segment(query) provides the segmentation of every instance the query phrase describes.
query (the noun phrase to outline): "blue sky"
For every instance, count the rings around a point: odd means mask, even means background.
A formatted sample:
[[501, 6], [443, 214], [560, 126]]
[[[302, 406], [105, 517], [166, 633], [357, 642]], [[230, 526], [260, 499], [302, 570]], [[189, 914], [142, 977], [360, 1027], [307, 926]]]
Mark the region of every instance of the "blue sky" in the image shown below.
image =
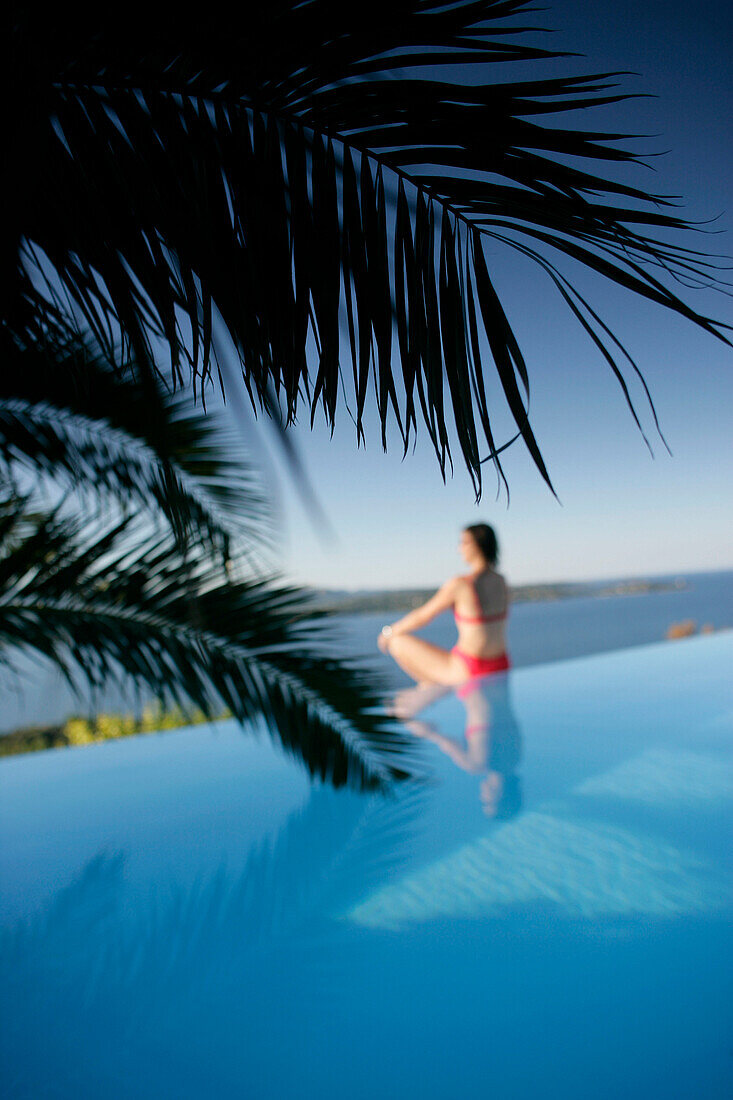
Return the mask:
[[[479, 506], [458, 456], [453, 477], [444, 485], [425, 431], [420, 433], [415, 451], [402, 460], [396, 429], [384, 455], [375, 416], [367, 426], [367, 447], [357, 451], [354, 429], [343, 406], [334, 439], [320, 421], [311, 432], [306, 414], [293, 433], [303, 463], [333, 530], [328, 535], [309, 513], [271, 443], [261, 455], [280, 513], [284, 533], [280, 563], [288, 578], [323, 588], [433, 586], [462, 568], [456, 549], [459, 530], [464, 524], [486, 519], [498, 528], [505, 572], [513, 583], [682, 572], [733, 567], [733, 454], [730, 442], [733, 401], [733, 352], [692, 326], [589, 275], [575, 280], [627, 345], [645, 373], [672, 457], [659, 439], [639, 387], [633, 392], [655, 455], [652, 460], [611, 373], [543, 275], [517, 259], [502, 254], [493, 269], [532, 374], [532, 422], [561, 503], [552, 497], [519, 443], [507, 453], [505, 467], [512, 497], [496, 499], [491, 473]], [[575, 72], [632, 70], [640, 76], [626, 78], [625, 90], [656, 93], [597, 116], [597, 124], [656, 136], [638, 146], [671, 152], [654, 160], [654, 173], [638, 169], [638, 177], [656, 193], [683, 195], [690, 219], [718, 218], [719, 235], [703, 239], [708, 250], [733, 255], [733, 169], [729, 118], [733, 117], [730, 12], [715, 4], [633, 3], [622, 0], [605, 8], [564, 0], [542, 14], [544, 24], [557, 28], [551, 47], [581, 51], [588, 59], [569, 62]], [[687, 300], [702, 312], [733, 325], [732, 299], [708, 291], [688, 293]]]

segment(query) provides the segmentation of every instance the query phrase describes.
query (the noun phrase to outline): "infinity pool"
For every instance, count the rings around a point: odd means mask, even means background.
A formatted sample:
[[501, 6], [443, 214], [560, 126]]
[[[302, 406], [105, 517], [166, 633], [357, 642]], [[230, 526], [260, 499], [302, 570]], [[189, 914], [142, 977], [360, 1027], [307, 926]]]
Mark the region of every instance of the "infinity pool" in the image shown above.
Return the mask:
[[730, 832], [733, 785], [733, 633], [511, 672], [461, 698], [451, 693], [432, 704], [411, 723], [428, 778], [383, 797], [314, 786], [264, 738], [251, 738], [230, 723], [0, 761], [1, 991], [0, 1068], [3, 1096], [28, 1098], [379, 1097], [599, 1100], [614, 1097], [714, 1100], [731, 1094]]

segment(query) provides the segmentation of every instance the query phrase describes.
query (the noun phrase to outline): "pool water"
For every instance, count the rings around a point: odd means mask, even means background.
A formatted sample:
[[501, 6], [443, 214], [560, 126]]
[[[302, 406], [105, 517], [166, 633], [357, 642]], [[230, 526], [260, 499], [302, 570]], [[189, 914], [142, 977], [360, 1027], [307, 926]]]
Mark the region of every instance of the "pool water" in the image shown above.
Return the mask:
[[425, 780], [400, 786], [391, 796], [363, 795], [313, 784], [264, 737], [245, 736], [232, 722], [0, 761], [0, 999], [0, 1070], [3, 1096], [36, 1098], [343, 1097], [652, 1098], [728, 1097], [731, 1091], [730, 847], [733, 713], [733, 633], [519, 670], [433, 702], [411, 721]]

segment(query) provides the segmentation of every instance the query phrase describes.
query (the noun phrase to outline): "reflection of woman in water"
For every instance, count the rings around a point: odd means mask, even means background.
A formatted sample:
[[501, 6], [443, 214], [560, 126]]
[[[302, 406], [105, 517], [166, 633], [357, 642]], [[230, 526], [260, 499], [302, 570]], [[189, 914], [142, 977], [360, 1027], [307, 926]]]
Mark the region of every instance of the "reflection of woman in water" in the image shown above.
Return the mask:
[[[383, 628], [378, 640], [379, 649], [392, 656], [401, 668], [419, 684], [459, 685], [473, 678], [506, 670], [510, 667], [506, 651], [505, 629], [508, 612], [508, 590], [505, 580], [495, 569], [498, 553], [496, 535], [488, 524], [477, 524], [464, 528], [458, 548], [469, 569], [468, 574], [456, 576], [447, 581], [431, 599], [396, 622]], [[413, 632], [422, 628], [441, 613], [452, 608], [458, 632], [458, 643], [449, 651], [414, 636]]]
[[473, 679], [457, 689], [456, 694], [461, 700], [466, 710], [466, 722], [463, 743], [443, 735], [432, 724], [412, 718], [404, 723], [412, 733], [437, 745], [457, 766], [470, 773], [481, 777], [480, 794], [484, 813], [491, 818], [510, 818], [521, 809], [521, 791], [519, 778], [516, 774], [521, 755], [520, 731], [512, 710], [507, 677], [487, 676]]

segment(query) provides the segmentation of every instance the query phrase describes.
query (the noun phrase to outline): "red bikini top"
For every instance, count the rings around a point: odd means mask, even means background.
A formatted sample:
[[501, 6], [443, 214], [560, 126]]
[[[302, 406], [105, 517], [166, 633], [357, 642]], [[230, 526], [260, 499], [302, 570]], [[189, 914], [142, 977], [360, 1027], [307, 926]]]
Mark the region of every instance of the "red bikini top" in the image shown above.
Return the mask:
[[[504, 608], [501, 612], [491, 615], [466, 616], [460, 614], [454, 610], [454, 617], [456, 622], [460, 622], [476, 624], [482, 624], [500, 621], [507, 618], [508, 614], [508, 607], [506, 603]], [[480, 604], [473, 580], [469, 578], [479, 610], [480, 610]]]

